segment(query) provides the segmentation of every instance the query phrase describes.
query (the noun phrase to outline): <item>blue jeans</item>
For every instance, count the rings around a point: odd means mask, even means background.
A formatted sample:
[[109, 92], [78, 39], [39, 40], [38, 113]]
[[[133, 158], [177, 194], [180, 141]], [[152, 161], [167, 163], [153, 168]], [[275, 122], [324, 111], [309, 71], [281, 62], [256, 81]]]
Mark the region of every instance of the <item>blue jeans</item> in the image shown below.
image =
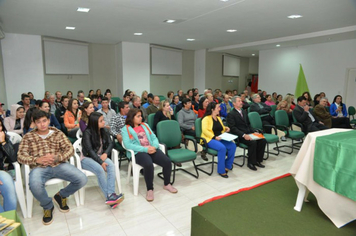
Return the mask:
[[6, 211], [16, 210], [17, 206], [17, 201], [15, 189], [14, 182], [12, 178], [9, 174], [4, 171], [0, 171], [0, 181], [4, 184], [0, 185], [0, 190], [1, 194], [3, 197], [3, 206], [0, 205], [0, 213]]
[[60, 196], [64, 198], [68, 197], [77, 191], [87, 183], [87, 178], [85, 174], [74, 166], [69, 163], [62, 163], [57, 166], [53, 167], [49, 166], [43, 168], [37, 167], [31, 170], [30, 175], [29, 181], [30, 189], [34, 197], [39, 201], [41, 206], [45, 209], [51, 209], [53, 206], [52, 198], [49, 197], [45, 188], [45, 184], [49, 179], [56, 178], [62, 179], [71, 183], [67, 186], [59, 191]]
[[[232, 169], [232, 165], [234, 160], [235, 155], [236, 147], [235, 143], [223, 140], [218, 141], [218, 140], [213, 139], [207, 144], [209, 148], [216, 150], [218, 153], [218, 173], [220, 174], [224, 174], [225, 172], [225, 168]], [[227, 151], [227, 159], [225, 159], [226, 153]]]
[[82, 168], [85, 170], [91, 171], [92, 172], [97, 176], [99, 185], [105, 197], [108, 198], [108, 195], [115, 193], [115, 168], [113, 162], [108, 158], [104, 161], [109, 165], [105, 168], [107, 168], [107, 177], [104, 170], [100, 164], [91, 158], [89, 157], [85, 157], [81, 162]]

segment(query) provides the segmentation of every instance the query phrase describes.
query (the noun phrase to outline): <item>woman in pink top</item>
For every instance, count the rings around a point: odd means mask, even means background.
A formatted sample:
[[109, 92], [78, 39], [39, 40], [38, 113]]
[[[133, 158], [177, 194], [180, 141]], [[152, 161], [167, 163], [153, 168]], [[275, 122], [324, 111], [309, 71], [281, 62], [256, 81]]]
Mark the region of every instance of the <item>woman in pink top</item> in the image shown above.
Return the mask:
[[275, 105], [275, 102], [273, 102], [272, 97], [270, 94], [267, 94], [266, 97], [267, 100], [266, 100], [265, 104], [269, 106], [274, 105]]

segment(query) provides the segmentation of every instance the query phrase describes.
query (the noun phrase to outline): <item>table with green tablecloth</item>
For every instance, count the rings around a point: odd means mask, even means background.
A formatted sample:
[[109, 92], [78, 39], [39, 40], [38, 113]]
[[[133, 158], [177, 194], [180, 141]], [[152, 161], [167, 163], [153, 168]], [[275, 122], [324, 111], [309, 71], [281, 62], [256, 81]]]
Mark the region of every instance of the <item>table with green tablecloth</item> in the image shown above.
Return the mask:
[[309, 191], [314, 194], [318, 202], [319, 207], [325, 214], [337, 227], [341, 227], [346, 224], [356, 219], [356, 203], [355, 199], [356, 154], [356, 131], [345, 129], [330, 129], [326, 130], [309, 133], [305, 139], [302, 146], [297, 155], [290, 171], [295, 180], [299, 190], [296, 203], [294, 209], [298, 211], [302, 210], [303, 201], [307, 196]]
[[21, 225], [8, 235], [11, 236], [25, 236], [27, 235], [22, 223], [21, 220], [17, 214], [16, 210], [11, 210], [13, 211], [8, 211], [0, 213], [0, 215], [8, 219], [11, 219], [15, 221], [16, 222], [21, 223]]
[[336, 133], [319, 137], [316, 138], [314, 156], [314, 181], [326, 188], [356, 201], [356, 180], [355, 182], [356, 174], [356, 130], [346, 132]]

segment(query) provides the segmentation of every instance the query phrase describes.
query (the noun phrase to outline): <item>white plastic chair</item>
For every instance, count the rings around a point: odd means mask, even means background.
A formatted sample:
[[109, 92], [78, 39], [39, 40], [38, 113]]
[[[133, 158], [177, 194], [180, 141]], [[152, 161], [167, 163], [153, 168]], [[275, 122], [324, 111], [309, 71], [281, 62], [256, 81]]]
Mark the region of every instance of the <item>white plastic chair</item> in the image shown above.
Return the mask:
[[[144, 168], [141, 165], [137, 164], [136, 163], [134, 151], [125, 147], [123, 142], [121, 143], [124, 149], [126, 149], [126, 151], [130, 152], [131, 156], [131, 161], [129, 162], [128, 169], [127, 184], [129, 183], [131, 174], [131, 169], [132, 167], [133, 177], [133, 191], [135, 196], [139, 195], [138, 194], [139, 179], [140, 175], [140, 170]], [[164, 150], [164, 146], [160, 144], [160, 149], [163, 150]], [[157, 167], [157, 166], [154, 162], [152, 166]]]
[[[25, 168], [25, 174], [26, 188], [27, 204], [27, 208], [28, 218], [32, 218], [33, 197], [33, 195], [29, 187], [29, 181], [30, 167], [27, 165], [23, 165]], [[51, 185], [62, 183], [65, 188], [67, 185], [67, 181], [61, 179], [55, 178], [48, 180], [45, 184], [46, 186]], [[79, 195], [78, 191], [74, 193], [74, 195], [75, 201], [77, 206], [79, 206]], [[74, 157], [71, 157], [69, 161], [70, 161], [70, 164], [75, 165], [74, 162]]]
[[[14, 166], [15, 172], [15, 181], [14, 179], [16, 193], [19, 204], [24, 218], [27, 218], [27, 210], [24, 192], [23, 182], [21, 170], [20, 166], [18, 162], [13, 162], [12, 165]], [[20, 143], [22, 139], [22, 138], [19, 134], [12, 132], [7, 132], [7, 135], [9, 135], [11, 143], [13, 144]]]
[[[78, 150], [81, 154], [82, 152], [82, 146], [81, 144], [82, 140], [80, 137], [73, 145], [75, 152], [76, 165], [79, 170], [80, 170], [88, 177], [92, 176], [96, 176], [95, 174], [90, 171], [82, 169], [80, 156], [77, 152]], [[112, 148], [112, 152], [111, 157], [115, 167], [115, 171], [117, 186], [118, 188], [120, 193], [122, 193], [121, 182], [119, 166], [118, 159], [118, 152]], [[84, 205], [85, 195], [85, 186], [79, 190], [80, 202], [81, 205]]]
[[78, 139], [82, 138], [83, 134], [80, 128], [79, 128], [77, 132], [76, 133], [76, 138]]

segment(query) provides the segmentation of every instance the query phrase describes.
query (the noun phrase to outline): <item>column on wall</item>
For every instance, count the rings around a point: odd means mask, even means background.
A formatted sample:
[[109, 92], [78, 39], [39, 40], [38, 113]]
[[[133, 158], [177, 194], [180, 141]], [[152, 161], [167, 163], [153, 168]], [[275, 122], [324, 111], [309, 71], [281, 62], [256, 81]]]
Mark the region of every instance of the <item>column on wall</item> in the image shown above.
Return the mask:
[[122, 96], [126, 89], [130, 89], [136, 92], [136, 94], [141, 95], [142, 91], [145, 90], [150, 91], [150, 49], [149, 44], [142, 43], [122, 42], [116, 45], [117, 63], [117, 75], [119, 96], [123, 97]]
[[194, 83], [194, 87], [198, 88], [201, 94], [204, 91], [205, 87], [205, 80], [206, 74], [205, 76], [206, 68], [206, 49], [202, 49], [200, 50], [196, 50], [195, 53], [195, 60]]

